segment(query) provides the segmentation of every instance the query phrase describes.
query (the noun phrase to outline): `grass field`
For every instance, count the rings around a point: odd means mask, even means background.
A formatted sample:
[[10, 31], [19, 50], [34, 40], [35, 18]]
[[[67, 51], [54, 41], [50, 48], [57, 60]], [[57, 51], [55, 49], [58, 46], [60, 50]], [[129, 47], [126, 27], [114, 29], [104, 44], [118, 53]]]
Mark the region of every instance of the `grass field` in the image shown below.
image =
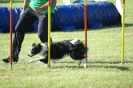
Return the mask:
[[[87, 68], [83, 68], [83, 64], [79, 68], [77, 64], [79, 62], [71, 60], [70, 57], [66, 57], [56, 63], [51, 64], [51, 68], [46, 67], [45, 68], [43, 63], [36, 63], [30, 64], [27, 62], [31, 59], [38, 57], [38, 56], [31, 58], [27, 56], [28, 53], [33, 42], [39, 43], [40, 42], [37, 36], [37, 33], [27, 33], [25, 36], [25, 40], [24, 40], [20, 54], [19, 62], [16, 64], [13, 63], [13, 69], [11, 70], [9, 66], [11, 65], [4, 63], [0, 60], [0, 88], [133, 88], [133, 79], [132, 81], [133, 75], [133, 21], [132, 17], [133, 17], [132, 5], [133, 1], [131, 0], [126, 0], [125, 21], [125, 51], [124, 55], [125, 63], [123, 66], [120, 64], [121, 58], [121, 36], [121, 26], [109, 26], [105, 27], [95, 30], [88, 28], [88, 43], [88, 49], [89, 47], [88, 56], [88, 66]], [[82, 28], [80, 30], [72, 32], [52, 32], [51, 35], [53, 39], [53, 41], [58, 41], [67, 39], [71, 39], [76, 37], [81, 38], [79, 39], [84, 40], [84, 35], [83, 37], [84, 32]], [[8, 56], [9, 54], [9, 33], [4, 33], [6, 34], [0, 34], [0, 58], [1, 59]], [[108, 0], [113, 2], [115, 1], [113, 0]], [[1, 7], [1, 2], [0, 5]]]

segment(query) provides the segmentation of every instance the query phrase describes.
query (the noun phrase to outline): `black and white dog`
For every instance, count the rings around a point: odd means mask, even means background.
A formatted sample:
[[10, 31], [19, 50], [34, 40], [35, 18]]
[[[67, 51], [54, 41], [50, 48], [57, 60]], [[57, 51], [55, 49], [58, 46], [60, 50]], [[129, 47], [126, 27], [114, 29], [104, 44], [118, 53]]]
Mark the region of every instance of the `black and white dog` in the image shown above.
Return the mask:
[[[85, 47], [83, 41], [82, 43], [79, 39], [75, 38], [77, 39], [70, 40], [66, 40], [58, 42], [51, 42], [51, 47], [50, 54], [51, 60], [57, 60], [63, 58], [63, 56], [68, 55], [70, 55], [71, 58], [75, 60], [79, 60], [79, 67], [80, 65], [82, 60], [84, 61], [84, 65], [85, 69], [87, 67], [87, 63], [85, 55], [87, 52], [87, 47]], [[28, 61], [31, 63], [38, 62], [36, 61], [44, 62], [46, 65], [48, 62], [48, 44], [46, 43], [42, 43], [44, 44], [39, 43], [39, 44], [34, 43], [33, 42], [32, 47], [31, 51], [28, 54], [29, 57], [31, 57], [37, 54], [39, 54], [43, 57], [41, 58], [35, 59]]]

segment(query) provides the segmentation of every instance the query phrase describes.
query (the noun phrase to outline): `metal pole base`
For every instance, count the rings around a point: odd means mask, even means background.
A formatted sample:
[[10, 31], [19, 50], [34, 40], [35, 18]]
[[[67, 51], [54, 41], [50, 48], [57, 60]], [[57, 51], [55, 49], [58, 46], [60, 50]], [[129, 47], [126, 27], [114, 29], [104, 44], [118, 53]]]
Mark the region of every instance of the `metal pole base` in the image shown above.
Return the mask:
[[50, 68], [50, 63], [48, 63], [47, 66], [48, 67]]
[[10, 69], [12, 69], [12, 65], [10, 65]]
[[124, 60], [121, 60], [121, 65], [124, 65]]

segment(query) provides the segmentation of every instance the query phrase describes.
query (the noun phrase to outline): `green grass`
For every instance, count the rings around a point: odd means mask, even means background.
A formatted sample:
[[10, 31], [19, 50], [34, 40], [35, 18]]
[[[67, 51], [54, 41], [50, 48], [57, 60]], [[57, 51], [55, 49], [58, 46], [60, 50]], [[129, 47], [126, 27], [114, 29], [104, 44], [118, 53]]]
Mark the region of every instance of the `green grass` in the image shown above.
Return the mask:
[[[132, 0], [127, 0], [126, 3], [125, 25], [125, 51], [124, 55], [125, 63], [123, 66], [120, 64], [121, 58], [121, 26], [109, 26], [105, 27], [95, 30], [88, 28], [88, 43], [87, 41], [89, 49], [88, 54], [88, 66], [87, 68], [83, 68], [83, 64], [82, 63], [80, 68], [79, 66], [78, 68], [77, 61], [73, 61], [70, 57], [65, 57], [64, 59], [60, 60], [55, 63], [51, 64], [51, 68], [46, 67], [45, 68], [43, 63], [35, 63], [31, 64], [27, 62], [30, 60], [40, 56], [36, 56], [32, 58], [28, 57], [27, 54], [29, 51], [32, 43], [34, 42], [38, 43], [40, 42], [37, 36], [37, 33], [27, 33], [24, 40], [20, 54], [20, 58], [18, 63], [16, 64], [13, 63], [13, 68], [11, 71], [10, 66], [10, 65], [4, 63], [0, 60], [0, 87], [3, 88], [133, 88], [133, 51], [133, 21], [132, 16], [133, 18], [132, 9]], [[71, 39], [76, 37], [81, 38], [79, 39], [84, 40], [84, 35], [83, 37], [84, 32], [82, 28], [80, 30], [72, 32], [52, 32], [51, 35], [53, 39], [53, 41], [59, 41], [67, 39]], [[8, 56], [9, 54], [9, 33], [5, 33], [7, 34], [0, 34], [0, 58], [1, 59]]]

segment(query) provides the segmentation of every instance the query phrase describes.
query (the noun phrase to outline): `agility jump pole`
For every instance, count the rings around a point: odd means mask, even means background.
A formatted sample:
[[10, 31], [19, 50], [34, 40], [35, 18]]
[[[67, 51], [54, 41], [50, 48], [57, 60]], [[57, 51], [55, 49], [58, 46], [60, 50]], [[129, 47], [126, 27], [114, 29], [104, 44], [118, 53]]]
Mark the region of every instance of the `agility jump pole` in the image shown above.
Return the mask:
[[[87, 0], [84, 0], [84, 35], [85, 45], [87, 48]], [[86, 62], [87, 60], [87, 53], [85, 54], [86, 58]]]
[[125, 0], [122, 0], [122, 49], [121, 56], [122, 54], [121, 62], [122, 66], [124, 63], [124, 34], [125, 22]]
[[12, 69], [12, 21], [13, 23], [12, 19], [13, 21], [12, 16], [12, 1], [10, 1], [10, 69]]
[[50, 55], [51, 43], [50, 36], [51, 38], [51, 11], [50, 0], [48, 0], [48, 67], [50, 67], [50, 57], [51, 59]]

